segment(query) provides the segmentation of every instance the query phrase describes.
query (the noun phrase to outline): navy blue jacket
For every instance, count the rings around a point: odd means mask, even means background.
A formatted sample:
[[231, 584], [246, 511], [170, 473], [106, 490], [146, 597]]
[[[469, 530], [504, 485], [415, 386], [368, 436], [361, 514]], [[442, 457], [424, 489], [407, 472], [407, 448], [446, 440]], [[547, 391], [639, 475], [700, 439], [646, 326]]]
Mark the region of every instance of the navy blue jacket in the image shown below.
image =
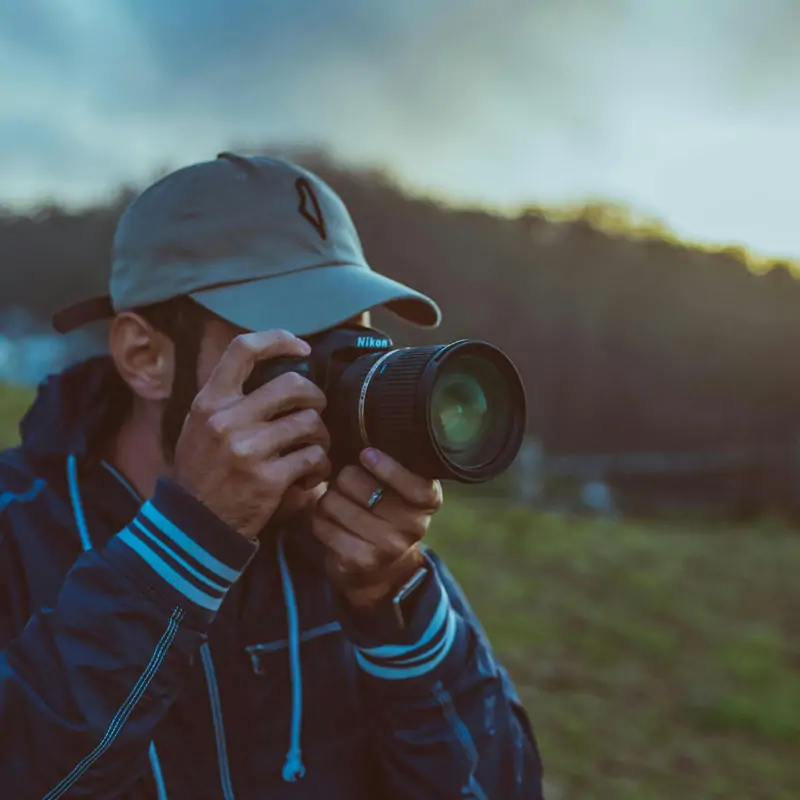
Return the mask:
[[426, 551], [433, 569], [404, 632], [385, 610], [358, 619], [338, 601], [325, 577], [319, 548], [300, 519], [287, 531], [263, 536], [259, 546], [245, 540], [170, 481], [162, 480], [146, 503], [114, 468], [92, 456], [92, 444], [108, 412], [109, 361], [95, 358], [47, 380], [22, 424], [22, 447], [0, 454], [0, 796], [16, 800], [70, 798], [312, 798], [316, 800], [491, 798], [498, 800], [534, 800], [541, 797], [541, 766], [532, 731], [514, 689], [456, 583], [434, 553]]

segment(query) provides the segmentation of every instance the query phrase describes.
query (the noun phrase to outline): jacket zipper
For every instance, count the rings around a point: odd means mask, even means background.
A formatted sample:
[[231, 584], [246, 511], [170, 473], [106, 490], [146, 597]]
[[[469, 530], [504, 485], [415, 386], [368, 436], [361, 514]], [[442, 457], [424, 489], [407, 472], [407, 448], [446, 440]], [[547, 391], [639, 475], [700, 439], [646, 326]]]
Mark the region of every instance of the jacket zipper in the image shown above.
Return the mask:
[[216, 741], [218, 764], [223, 796], [224, 800], [235, 800], [231, 780], [219, 692], [212, 658], [208, 641], [201, 646], [200, 651], [209, 695]]
[[[235, 800], [230, 773], [219, 691], [209, 645], [206, 641], [200, 649], [212, 713], [221, 785], [224, 800]], [[166, 792], [155, 745], [151, 743], [150, 757], [154, 775], [159, 793], [159, 800], [166, 799]], [[101, 465], [115, 477], [120, 484], [140, 503], [144, 502], [142, 497], [120, 472], [103, 460]]]
[[[78, 527], [82, 545], [84, 552], [91, 550], [92, 546], [91, 538], [86, 523], [80, 496], [77, 459], [71, 455], [67, 462], [68, 481], [70, 496], [75, 514], [75, 520]], [[155, 784], [158, 800], [168, 800], [168, 796], [165, 783], [155, 742], [151, 740], [148, 750], [148, 755]], [[143, 499], [130, 483], [113, 467], [103, 459], [102, 464], [105, 469], [113, 475], [116, 479], [136, 500], [139, 504], [143, 503]]]

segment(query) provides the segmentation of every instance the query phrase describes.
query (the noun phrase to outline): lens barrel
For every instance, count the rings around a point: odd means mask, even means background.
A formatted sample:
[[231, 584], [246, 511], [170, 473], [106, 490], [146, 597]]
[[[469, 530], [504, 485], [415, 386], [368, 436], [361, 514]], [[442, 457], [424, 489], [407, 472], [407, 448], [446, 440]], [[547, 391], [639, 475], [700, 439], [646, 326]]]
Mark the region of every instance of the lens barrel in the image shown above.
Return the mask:
[[413, 472], [431, 478], [450, 479], [465, 483], [480, 483], [495, 477], [510, 466], [520, 449], [524, 435], [526, 415], [526, 403], [523, 385], [515, 366], [503, 352], [487, 342], [468, 339], [445, 345], [403, 348], [367, 354], [356, 359], [345, 369], [329, 392], [328, 424], [334, 435], [334, 451], [342, 462], [351, 461], [362, 447], [373, 446], [389, 454]]

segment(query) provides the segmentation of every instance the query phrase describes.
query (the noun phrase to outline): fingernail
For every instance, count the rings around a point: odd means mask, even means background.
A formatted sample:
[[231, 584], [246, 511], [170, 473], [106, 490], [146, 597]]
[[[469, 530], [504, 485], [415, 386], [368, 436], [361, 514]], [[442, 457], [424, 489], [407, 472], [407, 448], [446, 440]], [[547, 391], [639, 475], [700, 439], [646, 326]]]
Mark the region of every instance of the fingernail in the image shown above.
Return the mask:
[[300, 340], [301, 344], [301, 350], [304, 355], [309, 355], [312, 350], [311, 346], [305, 340]]
[[379, 455], [375, 449], [368, 448], [363, 451], [362, 456], [362, 460], [365, 465], [374, 467], [378, 465], [379, 459]]

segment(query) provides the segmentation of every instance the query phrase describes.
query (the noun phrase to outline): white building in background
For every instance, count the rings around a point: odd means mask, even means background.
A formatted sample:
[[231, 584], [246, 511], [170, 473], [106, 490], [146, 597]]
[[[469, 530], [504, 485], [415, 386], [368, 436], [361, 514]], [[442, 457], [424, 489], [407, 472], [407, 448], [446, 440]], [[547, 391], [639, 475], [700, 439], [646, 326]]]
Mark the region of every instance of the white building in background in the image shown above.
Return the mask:
[[98, 351], [98, 345], [94, 338], [83, 332], [63, 336], [51, 331], [41, 322], [22, 309], [8, 309], [0, 312], [0, 383], [9, 383], [34, 388], [49, 374], [59, 371], [71, 363]]
[[69, 361], [70, 348], [66, 342], [60, 341], [58, 335], [38, 334], [31, 334], [13, 338], [0, 333], [0, 382], [9, 383], [26, 386], [35, 386], [46, 376], [63, 368]]

